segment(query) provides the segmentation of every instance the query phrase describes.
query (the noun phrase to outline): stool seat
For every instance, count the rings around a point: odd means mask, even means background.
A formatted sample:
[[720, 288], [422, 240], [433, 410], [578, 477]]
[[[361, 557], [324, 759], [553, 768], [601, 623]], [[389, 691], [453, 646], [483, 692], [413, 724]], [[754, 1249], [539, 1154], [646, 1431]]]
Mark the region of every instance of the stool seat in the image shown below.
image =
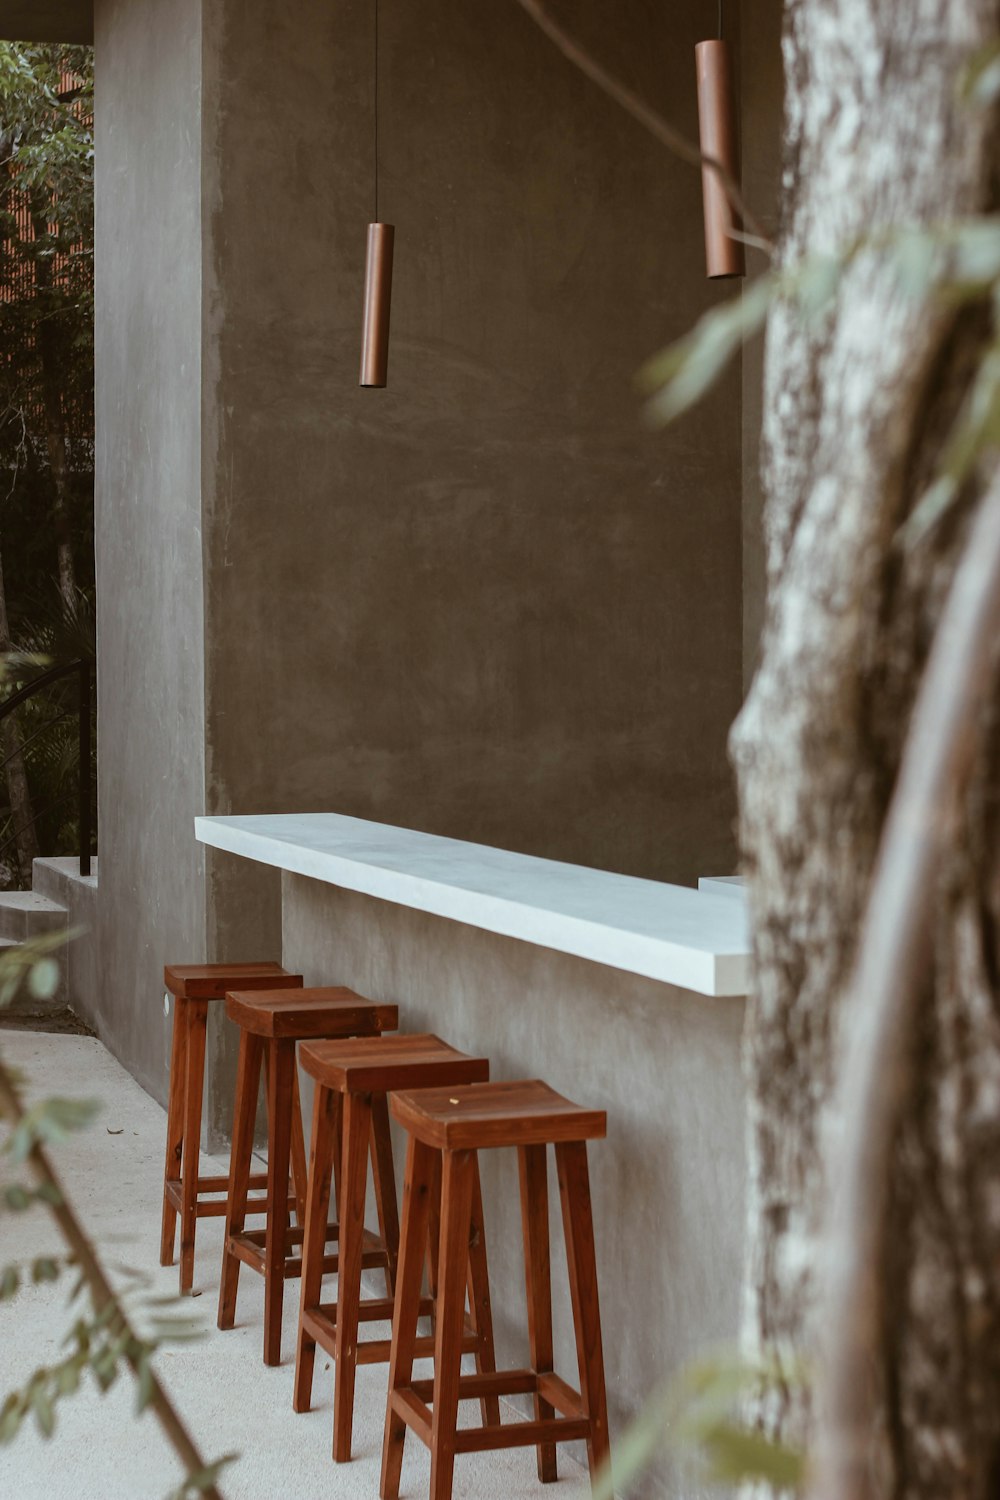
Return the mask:
[[467, 1056], [432, 1034], [406, 1034], [386, 1037], [365, 1037], [342, 1041], [336, 1040], [311, 1043], [303, 1048], [301, 1058], [302, 1067], [323, 1086], [344, 1093], [388, 1093], [400, 1089], [424, 1089], [444, 1085], [446, 1093], [454, 1095], [454, 1085], [483, 1081], [489, 1078], [489, 1059]]
[[360, 1032], [370, 1035], [393, 1029], [398, 1025], [398, 1006], [368, 1000], [344, 987], [299, 988], [293, 993], [278, 988], [244, 992], [231, 985], [226, 997], [227, 1016], [244, 1030], [268, 1039], [301, 1040]]
[[216, 1000], [224, 998], [227, 992], [234, 989], [249, 990], [296, 988], [302, 987], [303, 975], [287, 973], [277, 962], [250, 963], [172, 964], [164, 967], [164, 986], [176, 997], [187, 1000]]
[[477, 1083], [451, 1088], [429, 1088], [417, 1093], [394, 1093], [391, 1102], [392, 1115], [413, 1135], [439, 1150], [469, 1150], [604, 1138], [608, 1122], [605, 1111], [584, 1108], [564, 1098], [540, 1080]]

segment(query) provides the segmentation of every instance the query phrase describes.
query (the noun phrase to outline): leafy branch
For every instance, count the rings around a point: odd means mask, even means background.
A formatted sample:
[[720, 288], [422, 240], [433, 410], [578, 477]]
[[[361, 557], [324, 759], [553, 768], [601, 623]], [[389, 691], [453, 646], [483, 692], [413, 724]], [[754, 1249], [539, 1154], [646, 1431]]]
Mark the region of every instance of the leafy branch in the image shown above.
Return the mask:
[[[14, 1162], [27, 1168], [31, 1180], [7, 1185], [2, 1202], [9, 1211], [20, 1212], [40, 1203], [51, 1213], [69, 1252], [61, 1261], [49, 1255], [35, 1259], [29, 1270], [34, 1283], [56, 1280], [62, 1267], [71, 1263], [80, 1274], [74, 1296], [86, 1290], [93, 1316], [78, 1318], [68, 1336], [69, 1352], [56, 1364], [38, 1368], [23, 1388], [8, 1395], [0, 1410], [0, 1444], [12, 1442], [28, 1414], [33, 1414], [40, 1433], [49, 1437], [55, 1429], [57, 1401], [76, 1392], [85, 1369], [91, 1371], [103, 1392], [109, 1389], [124, 1366], [130, 1367], [137, 1382], [137, 1413], [151, 1408], [184, 1468], [185, 1478], [170, 1500], [189, 1500], [198, 1495], [221, 1500], [217, 1479], [229, 1456], [207, 1465], [153, 1368], [152, 1359], [161, 1341], [191, 1336], [195, 1330], [190, 1320], [155, 1316], [151, 1337], [140, 1335], [121, 1296], [114, 1290], [95, 1249], [73, 1209], [49, 1157], [49, 1147], [90, 1123], [97, 1109], [93, 1102], [52, 1098], [29, 1108], [23, 1101], [15, 1075], [0, 1054], [0, 1114], [10, 1129], [4, 1148]], [[50, 983], [51, 948], [56, 945], [50, 937], [0, 956], [0, 1007], [7, 1005], [22, 986], [40, 971], [43, 992]], [[0, 1299], [14, 1297], [25, 1277], [24, 1267], [9, 1265], [0, 1270]]]
[[539, 0], [516, 0], [526, 13], [563, 54], [572, 63], [679, 159], [693, 166], [707, 169], [717, 177], [731, 207], [750, 233], [731, 232], [731, 237], [753, 246], [771, 256], [775, 247], [747, 205], [735, 179], [723, 162], [711, 155], [704, 153], [649, 104], [612, 74], [560, 25]]
[[711, 390], [732, 358], [762, 329], [778, 301], [791, 306], [807, 323], [819, 323], [831, 313], [850, 268], [873, 255], [901, 294], [917, 301], [937, 300], [944, 307], [987, 301], [993, 306], [993, 332], [946, 443], [935, 479], [919, 500], [899, 535], [903, 545], [913, 546], [944, 514], [987, 451], [1000, 451], [1000, 215], [927, 226], [904, 225], [859, 237], [834, 253], [818, 255], [758, 278], [739, 296], [709, 310], [686, 336], [652, 358], [638, 374], [639, 387], [648, 397], [647, 416], [652, 426], [664, 426], [690, 409]]
[[779, 1490], [799, 1491], [805, 1482], [805, 1454], [744, 1422], [740, 1411], [749, 1397], [807, 1382], [806, 1371], [794, 1354], [761, 1354], [756, 1360], [724, 1351], [685, 1366], [677, 1376], [667, 1381], [616, 1445], [613, 1476], [607, 1467], [595, 1485], [594, 1500], [614, 1500], [614, 1484], [621, 1486], [645, 1468], [668, 1434], [675, 1447], [698, 1455], [707, 1484], [762, 1483]]

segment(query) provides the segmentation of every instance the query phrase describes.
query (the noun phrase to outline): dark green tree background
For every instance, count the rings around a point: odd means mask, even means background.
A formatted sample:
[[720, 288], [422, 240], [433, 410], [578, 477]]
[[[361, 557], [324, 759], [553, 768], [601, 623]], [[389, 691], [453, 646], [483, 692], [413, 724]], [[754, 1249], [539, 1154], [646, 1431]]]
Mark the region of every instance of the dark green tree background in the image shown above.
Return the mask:
[[[93, 654], [93, 62], [89, 48], [0, 43], [0, 651], [14, 654], [13, 687], [47, 664]], [[71, 682], [44, 695], [0, 726], [0, 885], [28, 885], [33, 856], [74, 851], [76, 844], [76, 743]], [[46, 721], [54, 721], [51, 731], [39, 733]]]

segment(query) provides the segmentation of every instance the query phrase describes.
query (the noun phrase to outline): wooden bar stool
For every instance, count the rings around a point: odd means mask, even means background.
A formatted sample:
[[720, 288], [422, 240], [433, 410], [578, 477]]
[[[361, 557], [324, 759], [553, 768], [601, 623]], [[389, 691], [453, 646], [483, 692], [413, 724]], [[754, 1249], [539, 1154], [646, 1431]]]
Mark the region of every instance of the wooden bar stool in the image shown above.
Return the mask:
[[[293, 1406], [298, 1413], [310, 1410], [316, 1343], [335, 1358], [333, 1458], [340, 1463], [351, 1458], [356, 1365], [389, 1360], [389, 1340], [358, 1341], [359, 1322], [389, 1321], [393, 1314], [399, 1232], [386, 1095], [393, 1090], [455, 1085], [489, 1079], [489, 1060], [465, 1055], [433, 1035], [421, 1034], [314, 1043], [302, 1049], [302, 1066], [316, 1081], [303, 1254], [302, 1282]], [[476, 1354], [477, 1370], [495, 1371], [486, 1251], [478, 1175], [474, 1175], [471, 1226], [463, 1252], [463, 1276], [468, 1273], [470, 1319], [459, 1331], [460, 1349]], [[369, 1138], [381, 1234], [388, 1253], [385, 1267], [388, 1297], [361, 1299]], [[331, 1168], [338, 1177], [339, 1265], [336, 1303], [321, 1302], [325, 1231], [330, 1193]], [[431, 1296], [419, 1300], [419, 1314], [433, 1316], [437, 1257], [430, 1257]], [[415, 1340], [416, 1355], [433, 1353], [434, 1337]], [[499, 1422], [498, 1400], [491, 1398], [483, 1419]], [[336, 1174], [338, 1144], [342, 1161]]]
[[[585, 1439], [592, 1480], [609, 1451], [605, 1384], [586, 1141], [606, 1135], [606, 1113], [576, 1106], [539, 1081], [489, 1083], [392, 1095], [391, 1110], [409, 1137], [380, 1492], [383, 1500], [397, 1500], [406, 1430], [410, 1426], [431, 1450], [431, 1500], [451, 1500], [455, 1454], [536, 1445], [539, 1477], [544, 1483], [556, 1479], [555, 1444]], [[461, 1375], [461, 1339], [466, 1247], [475, 1189], [477, 1151], [497, 1147], [518, 1148], [531, 1368], [494, 1374]], [[546, 1145], [555, 1144], [581, 1389], [577, 1392], [554, 1373], [548, 1222]], [[442, 1196], [434, 1380], [413, 1380], [422, 1257], [436, 1160], [442, 1164]], [[457, 1430], [458, 1401], [492, 1395], [531, 1394], [534, 1398], [534, 1421]]]
[[[302, 1243], [302, 1211], [297, 1229], [289, 1226], [287, 1192], [290, 1153], [296, 1128], [301, 1139], [301, 1117], [297, 1093], [296, 1042], [309, 1039], [372, 1036], [398, 1025], [398, 1006], [370, 1001], [341, 986], [288, 991], [232, 992], [226, 996], [227, 1016], [241, 1028], [218, 1319], [220, 1330], [234, 1327], [240, 1263], [246, 1263], [265, 1277], [264, 1363], [279, 1365], [284, 1279], [300, 1275], [301, 1259], [288, 1256], [288, 1247]], [[268, 1108], [268, 1161], [264, 1230], [244, 1229], [261, 1063], [265, 1065]], [[374, 1264], [387, 1264], [387, 1250], [372, 1237]], [[325, 1238], [337, 1238], [337, 1225], [325, 1225]], [[327, 1269], [337, 1270], [337, 1256], [327, 1257]], [[303, 1180], [299, 1202], [301, 1210], [306, 1194]]]
[[[276, 962], [231, 964], [188, 964], [164, 966], [165, 987], [174, 997], [174, 1006], [161, 1229], [160, 1265], [173, 1263], [177, 1214], [181, 1215], [180, 1293], [192, 1291], [197, 1218], [225, 1214], [226, 1199], [210, 1196], [227, 1192], [228, 1177], [199, 1177], [200, 1145], [208, 1005], [223, 998], [228, 989], [269, 989], [302, 988], [303, 976], [288, 973]], [[250, 1185], [256, 1188], [265, 1185], [263, 1174], [252, 1177]], [[250, 1212], [262, 1211], [256, 1201], [247, 1206]]]

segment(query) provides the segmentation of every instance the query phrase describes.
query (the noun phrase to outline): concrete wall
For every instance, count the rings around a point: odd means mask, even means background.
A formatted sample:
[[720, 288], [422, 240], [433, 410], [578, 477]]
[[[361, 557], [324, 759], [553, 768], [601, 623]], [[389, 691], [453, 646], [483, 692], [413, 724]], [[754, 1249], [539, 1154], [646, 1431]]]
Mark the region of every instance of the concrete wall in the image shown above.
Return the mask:
[[[493, 1078], [541, 1077], [572, 1099], [608, 1110], [608, 1138], [589, 1148], [612, 1436], [637, 1415], [660, 1381], [715, 1344], [734, 1344], [738, 1331], [744, 1195], [744, 1102], [739, 1058], [743, 1001], [712, 999], [294, 876], [284, 876], [284, 961], [302, 969], [308, 982], [342, 982], [376, 999], [399, 1002], [402, 1030], [432, 1030], [460, 1048], [491, 1059]], [[483, 1157], [484, 1196], [499, 1364], [520, 1365], [527, 1360], [516, 1157], [499, 1151]], [[552, 1223], [557, 1369], [575, 1383], [576, 1368], [557, 1205]], [[699, 1494], [699, 1485], [666, 1452], [651, 1474], [628, 1494], [672, 1496]]]
[[[193, 813], [330, 809], [667, 880], [733, 867], [733, 799], [724, 741], [741, 696], [740, 398], [738, 372], [689, 419], [663, 435], [644, 432], [631, 378], [640, 362], [724, 293], [704, 280], [699, 182], [567, 64], [515, 5], [470, 7], [461, 0], [383, 7], [380, 22], [380, 210], [398, 226], [389, 390], [356, 387], [364, 238], [374, 182], [371, 0], [308, 0], [284, 9], [261, 0], [97, 0], [97, 362], [102, 1006], [100, 1030], [145, 1085], [163, 1097], [167, 1039], [158, 997], [164, 960], [274, 956], [281, 922], [274, 878], [223, 856], [203, 858], [191, 836]], [[703, 3], [586, 2], [571, 9], [580, 37], [691, 134], [695, 128], [693, 46], [706, 29]], [[226, 1129], [233, 1059], [218, 1035], [208, 1097], [211, 1129]]]
[[[783, 0], [753, 0], [742, 19], [740, 46], [742, 149], [742, 180], [745, 197], [769, 236], [776, 237], [779, 229], [783, 76], [780, 44]], [[745, 687], [749, 687], [757, 662], [764, 617], [766, 588], [763, 518], [764, 495], [760, 481], [760, 434], [763, 406], [763, 337], [754, 341], [743, 354], [741, 391], [743, 530], [743, 670]], [[749, 251], [747, 268], [753, 277], [766, 270], [766, 257], [759, 251]]]
[[[373, 198], [372, 7], [369, 0], [306, 0], [293, 7], [225, 0], [206, 48], [206, 97], [218, 94], [207, 136], [206, 323], [215, 355], [205, 369], [208, 806], [214, 812], [328, 809], [667, 880], [732, 866], [732, 800], [724, 736], [740, 701], [740, 444], [738, 377], [674, 432], [645, 433], [632, 381], [638, 364], [721, 294], [704, 280], [699, 175], [672, 159], [562, 58], [515, 5], [469, 6], [462, 0], [383, 6], [380, 18], [380, 212], [398, 225], [389, 390], [357, 389], [364, 234]], [[693, 45], [705, 28], [702, 2], [574, 5], [572, 26], [689, 132], [695, 128]]]
[[201, 490], [201, 0], [96, 0], [96, 507], [100, 853], [98, 924], [102, 987], [94, 1019], [101, 1035], [144, 1086], [163, 1098], [169, 1035], [161, 1004], [164, 959], [203, 954], [206, 945], [204, 859], [192, 836], [192, 817], [204, 807], [204, 648]]

